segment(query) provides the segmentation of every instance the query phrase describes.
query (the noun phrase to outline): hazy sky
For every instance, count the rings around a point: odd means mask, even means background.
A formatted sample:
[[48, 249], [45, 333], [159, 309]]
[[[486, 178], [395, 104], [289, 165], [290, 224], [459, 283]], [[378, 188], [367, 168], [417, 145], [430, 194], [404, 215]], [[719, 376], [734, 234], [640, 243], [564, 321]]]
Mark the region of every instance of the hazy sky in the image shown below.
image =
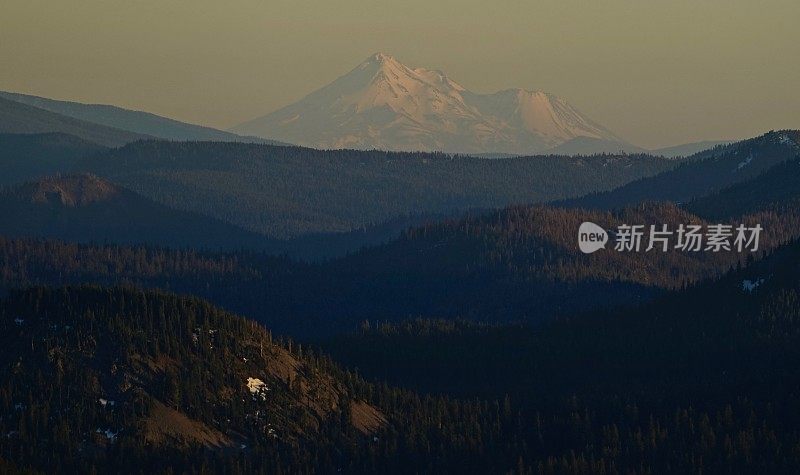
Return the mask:
[[4, 0], [0, 13], [0, 89], [77, 101], [105, 103], [145, 110], [183, 120], [224, 128], [266, 113], [294, 101], [343, 74], [377, 50], [389, 53], [408, 65], [440, 69], [469, 89], [483, 93], [511, 87], [542, 89], [565, 97], [583, 112], [635, 144], [652, 147], [706, 139], [740, 138], [779, 128], [800, 128], [800, 0], [579, 0], [515, 1], [461, 0], [365, 0], [311, 1], [295, 0], [47, 0]]

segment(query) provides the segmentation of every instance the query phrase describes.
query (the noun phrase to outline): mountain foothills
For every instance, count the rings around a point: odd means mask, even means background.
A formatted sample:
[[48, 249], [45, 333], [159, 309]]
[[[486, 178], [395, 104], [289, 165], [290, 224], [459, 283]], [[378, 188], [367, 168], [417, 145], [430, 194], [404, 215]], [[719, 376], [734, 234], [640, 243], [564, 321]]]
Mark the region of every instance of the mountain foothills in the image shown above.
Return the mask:
[[[672, 230], [683, 223], [708, 224], [703, 219], [671, 205], [660, 204], [626, 209], [613, 213], [538, 207], [514, 207], [495, 214], [449, 221], [412, 229], [395, 241], [342, 258], [315, 264], [305, 264], [248, 252], [222, 254], [119, 246], [91, 246], [21, 239], [0, 239], [0, 289], [29, 285], [59, 285], [85, 283], [108, 285], [130, 284], [197, 295], [262, 322], [277, 332], [307, 339], [354, 329], [363, 321], [399, 321], [420, 315], [494, 323], [522, 322], [540, 324], [558, 316], [646, 302], [668, 290], [713, 277], [742, 263], [747, 255], [734, 252], [687, 252], [673, 249], [668, 252], [600, 252], [587, 256], [578, 251], [574, 235], [581, 221], [592, 221], [611, 229], [622, 223], [641, 222], [667, 223]], [[729, 223], [761, 224], [765, 230], [759, 242], [762, 253], [800, 235], [800, 208], [777, 210], [766, 204], [762, 210], [730, 219]]]
[[[791, 155], [772, 134], [754, 140], [760, 159], [749, 163], [757, 167], [763, 162], [778, 164], [763, 174], [741, 178], [739, 183], [683, 206], [666, 203], [645, 203], [611, 211], [573, 209], [548, 206], [515, 206], [492, 212], [476, 212], [469, 216], [418, 224], [386, 243], [326, 262], [306, 264], [250, 252], [221, 254], [194, 250], [178, 251], [143, 247], [83, 246], [22, 239], [2, 239], [3, 287], [31, 284], [63, 285], [90, 282], [105, 285], [132, 284], [194, 294], [265, 323], [278, 332], [303, 337], [326, 335], [357, 327], [363, 320], [400, 320], [419, 315], [487, 322], [519, 322], [540, 323], [559, 315], [644, 302], [668, 290], [718, 275], [745, 258], [736, 252], [696, 253], [682, 251], [626, 253], [606, 252], [584, 255], [578, 251], [574, 235], [581, 222], [592, 221], [610, 230], [623, 223], [668, 224], [673, 231], [679, 224], [761, 224], [765, 230], [759, 246], [766, 251], [798, 236], [800, 215], [794, 183], [800, 182], [795, 160], [779, 161]], [[39, 223], [15, 235], [66, 237], [70, 229], [84, 228], [77, 216], [87, 211], [57, 204], [56, 209], [71, 219], [55, 219], [51, 205], [31, 203], [32, 192], [22, 193], [19, 188], [6, 194], [6, 200], [29, 222]], [[166, 233], [172, 221], [180, 224], [187, 214], [159, 220], [158, 216], [177, 216], [161, 210], [139, 218], [141, 230], [115, 234], [118, 242], [134, 242], [138, 232]], [[773, 191], [747, 200], [731, 200], [737, 188]], [[719, 168], [727, 181], [733, 159], [723, 152]], [[700, 158], [682, 167], [708, 171], [709, 158]], [[105, 226], [124, 230], [128, 223], [109, 218]], [[138, 196], [134, 208], [150, 209], [155, 205]], [[200, 157], [188, 155], [192, 166], [207, 166]], [[719, 179], [716, 174], [705, 173], [710, 184]], [[168, 154], [154, 159], [169, 163]], [[208, 241], [214, 233], [198, 234]], [[207, 221], [185, 230], [208, 226]], [[399, 154], [397, 161], [410, 159]], [[44, 234], [45, 224], [53, 231]]]
[[786, 161], [768, 169], [753, 179], [735, 184], [717, 193], [700, 197], [686, 204], [686, 208], [693, 212], [712, 219], [729, 219], [733, 214], [742, 212], [747, 213], [762, 209], [772, 209], [779, 212], [797, 207], [800, 196], [800, 160], [796, 159]]
[[[800, 395], [800, 379], [795, 367], [800, 363], [798, 313], [800, 244], [794, 242], [761, 261], [731, 272], [719, 279], [667, 295], [639, 308], [588, 314], [559, 321], [536, 330], [525, 327], [476, 326], [472, 324], [424, 320], [364, 328], [357, 334], [328, 341], [322, 346], [338, 361], [357, 368], [366, 378], [398, 384], [424, 392], [456, 394], [464, 398], [498, 398], [509, 408], [521, 404], [528, 415], [519, 421], [542, 441], [560, 449], [573, 448], [570, 457], [587, 463], [583, 473], [624, 472], [789, 473], [797, 469], [797, 420], [794, 408]], [[562, 420], [558, 413], [570, 414], [571, 424], [554, 433], [539, 430], [551, 421]], [[561, 467], [563, 471], [540, 465], [531, 471], [541, 473], [581, 473], [581, 469]], [[613, 471], [602, 461], [616, 459]]]
[[[14, 291], [0, 303], [1, 351], [2, 470], [133, 472], [167, 466], [182, 472], [271, 473], [281, 471], [540, 473], [595, 473], [612, 471], [767, 473], [789, 472], [800, 465], [796, 414], [800, 385], [795, 369], [800, 360], [797, 321], [798, 247], [795, 242], [762, 262], [731, 273], [724, 278], [670, 295], [639, 309], [589, 315], [550, 324], [539, 332], [417, 323], [405, 330], [383, 326], [350, 342], [325, 345], [335, 354], [373, 375], [388, 371], [401, 376], [403, 384], [425, 388], [431, 375], [443, 375], [435, 388], [456, 387], [459, 391], [496, 393], [487, 399], [422, 396], [382, 384], [370, 384], [297, 343], [276, 340], [261, 327], [199, 301], [156, 292], [91, 287]], [[465, 357], [454, 361], [450, 352], [467, 349]]]
[[[0, 306], [2, 318], [2, 421], [3, 471], [35, 469], [50, 473], [99, 472], [140, 472], [143, 468], [168, 463], [178, 472], [272, 473], [286, 469], [332, 471], [343, 468], [365, 472], [392, 462], [381, 452], [396, 451], [405, 437], [413, 436], [419, 415], [434, 412], [431, 408], [406, 414], [412, 419], [396, 418], [389, 429], [386, 415], [362, 398], [383, 399], [390, 408], [393, 400], [421, 408], [427, 404], [411, 394], [371, 387], [292, 343], [275, 342], [270, 333], [249, 321], [221, 311], [202, 301], [158, 293], [85, 287], [62, 289], [36, 289], [12, 293]], [[425, 445], [398, 450], [425, 456]], [[455, 450], [449, 457], [465, 452], [453, 439], [446, 443]]]
[[[800, 381], [791, 366], [800, 353], [793, 351], [781, 363], [770, 358], [786, 350], [792, 335], [798, 333], [796, 297], [800, 275], [797, 264], [800, 253], [800, 243], [794, 241], [772, 252], [764, 259], [733, 270], [721, 277], [660, 296], [645, 305], [627, 309], [607, 310], [563, 318], [535, 329], [524, 325], [491, 325], [440, 319], [416, 319], [395, 323], [364, 324], [357, 332], [325, 339], [321, 346], [337, 361], [359, 370], [366, 378], [402, 385], [426, 393], [444, 393], [467, 397], [528, 399], [543, 405], [565, 395], [579, 394], [585, 397], [620, 397], [626, 400], [641, 390], [641, 402], [685, 401], [704, 405], [720, 396], [748, 397], [731, 388], [762, 371], [771, 375], [784, 374], [792, 386]], [[767, 387], [746, 384], [763, 397], [770, 395]]]
[[772, 131], [759, 137], [727, 145], [719, 145], [711, 149], [695, 154], [670, 171], [637, 180], [610, 191], [592, 194], [558, 203], [563, 205], [590, 208], [611, 209], [645, 201], [663, 201], [684, 202], [707, 195], [726, 187], [755, 177], [772, 167], [785, 161], [800, 157], [800, 131], [786, 130]]
[[191, 247], [205, 249], [244, 249], [269, 250], [277, 244], [263, 236], [214, 219], [188, 212], [175, 210], [151, 201], [94, 175], [66, 175], [53, 178], [45, 178], [0, 192], [0, 214], [5, 218], [0, 224], [0, 234], [11, 237], [37, 236], [79, 242], [145, 243], [175, 247]]
[[[490, 94], [471, 93], [439, 72], [407, 67], [379, 53], [346, 75], [295, 104], [235, 129], [239, 132], [338, 150], [284, 146], [125, 109], [0, 92], [0, 391], [0, 472], [7, 473], [665, 473], [795, 473], [800, 471], [800, 377], [800, 240], [800, 131], [783, 130], [735, 143], [681, 146], [656, 157], [630, 145], [548, 93], [513, 90]], [[612, 251], [618, 225], [705, 225], [718, 224], [762, 226], [758, 252], [691, 252], [672, 247], [636, 252]], [[612, 233], [607, 249], [583, 255], [575, 237], [580, 224], [589, 220]], [[553, 154], [523, 157], [541, 149]]]
[[545, 92], [520, 89], [511, 89], [489, 94], [480, 94], [469, 91], [439, 71], [408, 67], [388, 54], [376, 53], [345, 75], [297, 102], [267, 115], [236, 126], [232, 130], [238, 133], [272, 138], [310, 147], [326, 149], [352, 148], [409, 151], [440, 151], [462, 153], [502, 153], [531, 154], [544, 151], [578, 137], [584, 137], [617, 143], [623, 142], [607, 129], [587, 118], [563, 99]]
[[603, 155], [587, 157], [524, 157], [495, 160], [435, 153], [421, 153], [341, 150], [331, 151], [252, 144], [142, 141], [111, 150], [107, 153], [88, 157], [77, 166], [79, 170], [107, 178], [144, 196], [172, 207], [199, 213], [228, 221], [238, 226], [276, 238], [290, 238], [311, 233], [351, 231], [404, 216], [424, 214], [454, 214], [473, 208], [503, 207], [513, 203], [547, 201], [607, 189], [674, 167], [675, 161], [644, 155]]

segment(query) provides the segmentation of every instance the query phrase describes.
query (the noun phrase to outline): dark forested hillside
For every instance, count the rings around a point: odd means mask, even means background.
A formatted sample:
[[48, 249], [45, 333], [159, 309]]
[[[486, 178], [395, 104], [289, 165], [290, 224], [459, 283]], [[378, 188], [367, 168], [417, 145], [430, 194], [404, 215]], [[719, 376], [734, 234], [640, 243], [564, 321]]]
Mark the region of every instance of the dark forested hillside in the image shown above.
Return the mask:
[[[793, 408], [800, 402], [800, 377], [796, 369], [800, 361], [800, 317], [797, 310], [800, 293], [800, 244], [794, 242], [761, 261], [731, 272], [720, 279], [672, 293], [636, 309], [588, 314], [555, 322], [538, 330], [519, 327], [490, 327], [439, 321], [421, 321], [365, 327], [357, 334], [327, 342], [323, 347], [337, 359], [372, 379], [426, 391], [486, 397], [510, 396], [510, 401], [520, 402], [536, 414], [536, 422], [551, 420], [553, 408], [572, 408], [574, 431], [553, 445], [578, 437], [591, 452], [610, 442], [616, 447], [611, 453], [624, 457], [659, 451], [670, 468], [648, 465], [653, 472], [698, 472], [698, 464], [707, 465], [702, 472], [755, 473], [793, 472], [799, 461], [793, 447], [797, 442], [799, 421]], [[594, 430], [603, 435], [601, 440], [576, 436]], [[635, 420], [647, 421], [646, 428], [625, 427]], [[668, 446], [675, 451], [660, 451]]]
[[583, 197], [559, 202], [560, 205], [599, 209], [609, 209], [621, 207], [645, 201], [661, 201], [684, 202], [719, 191], [724, 188], [754, 178], [764, 171], [784, 161], [796, 159], [800, 154], [800, 131], [787, 130], [776, 132], [771, 132], [759, 137], [728, 145], [722, 145], [694, 155], [673, 170], [666, 171], [658, 175], [637, 180], [608, 192], [593, 193]]
[[[688, 204], [646, 202], [607, 211], [525, 204], [429, 222], [420, 212], [450, 214], [474, 206], [496, 206], [610, 187], [673, 165], [647, 156], [540, 157], [493, 160], [425, 154], [309, 150], [248, 144], [139, 142], [115, 150], [95, 150], [66, 136], [43, 136], [11, 145], [47, 157], [40, 168], [67, 165], [103, 175], [56, 176], [3, 190], [0, 199], [0, 346], [0, 472], [87, 473], [550, 473], [792, 473], [800, 469], [800, 423], [795, 410], [800, 402], [798, 305], [800, 288], [800, 210], [791, 151], [797, 137], [788, 133], [755, 139], [747, 159], [720, 178], [744, 149], [728, 146], [689, 160], [702, 168], [704, 186], [679, 183], [706, 196]], [[577, 229], [586, 220], [613, 232], [620, 224], [762, 224], [760, 252], [615, 252], [609, 248], [587, 256], [578, 250]], [[262, 232], [301, 238], [285, 246], [302, 246], [324, 237], [314, 231], [351, 231], [344, 247], [414, 224], [397, 239], [329, 261], [306, 263], [255, 251], [265, 238], [199, 214], [213, 214]], [[62, 158], [42, 153], [52, 141], [64, 141], [77, 151]], [[29, 237], [47, 236], [76, 241], [148, 242], [152, 245], [82, 244]], [[110, 176], [161, 202], [157, 203], [109, 180]]]
[[12, 237], [40, 237], [61, 239], [74, 242], [117, 243], [133, 243], [166, 246], [178, 248], [188, 247], [217, 250], [221, 249], [234, 250], [240, 249], [271, 250], [277, 248], [275, 241], [226, 223], [189, 212], [173, 210], [93, 175], [67, 175], [44, 178], [0, 192], [0, 234]]
[[78, 170], [97, 174], [171, 207], [201, 213], [274, 237], [283, 238], [318, 232], [345, 232], [409, 215], [450, 213], [471, 208], [488, 208], [569, 197], [612, 188], [644, 176], [652, 175], [676, 165], [673, 161], [641, 155], [580, 157], [534, 157], [494, 160], [429, 153], [390, 153], [378, 151], [329, 151], [250, 144], [199, 142], [183, 143], [150, 141], [131, 144], [85, 161]]
[[717, 193], [702, 197], [687, 203], [686, 208], [692, 212], [710, 219], [726, 219], [732, 216], [743, 212], [748, 213], [770, 209], [778, 211], [797, 207], [800, 196], [800, 160], [791, 160], [769, 169], [760, 175], [752, 179], [724, 189]]
[[374, 434], [385, 428], [387, 419], [379, 410], [354, 395], [354, 391], [327, 371], [324, 363], [299, 348], [274, 342], [270, 333], [254, 323], [222, 312], [204, 302], [159, 293], [93, 288], [39, 289], [14, 293], [0, 304], [1, 340], [4, 350], [0, 355], [0, 417], [2, 457], [21, 468], [30, 467], [51, 473], [100, 472], [139, 472], [144, 467], [174, 463], [175, 472], [225, 469], [237, 473], [272, 473], [276, 470], [345, 467], [359, 459], [368, 460], [375, 450], [368, 447]]
[[[536, 333], [520, 332], [517, 336], [484, 330], [485, 348], [471, 346], [458, 362], [445, 352], [466, 348], [452, 342], [473, 339], [470, 326], [417, 327], [398, 333], [412, 339], [431, 334], [441, 346], [428, 352], [427, 370], [456, 385], [473, 384], [508, 396], [462, 399], [422, 396], [381, 384], [369, 384], [298, 343], [277, 343], [267, 331], [245, 320], [224, 313], [201, 301], [150, 292], [101, 288], [35, 289], [13, 293], [0, 303], [1, 341], [5, 351], [0, 354], [1, 469], [37, 469], [50, 473], [82, 471], [125, 472], [168, 466], [178, 472], [273, 473], [277, 471], [302, 472], [553, 473], [670, 472], [693, 473], [789, 473], [800, 467], [796, 407], [800, 400], [797, 303], [800, 283], [797, 266], [798, 248], [795, 244], [770, 259], [712, 282], [667, 296], [641, 309], [582, 317], [554, 323]], [[429, 374], [413, 374], [396, 366], [404, 352], [420, 346], [402, 345], [390, 326], [379, 329], [375, 341], [360, 341], [373, 355], [363, 366], [369, 371], [382, 362], [414, 384], [425, 384]], [[513, 346], [492, 357], [491, 348], [528, 339], [534, 341], [519, 348], [523, 353], [492, 375], [485, 370], [514, 352]], [[406, 352], [408, 368], [420, 364], [420, 359]], [[374, 360], [374, 355], [396, 350], [394, 357]], [[471, 381], [457, 381], [467, 365]], [[463, 364], [451, 375], [442, 369]]]
[[[316, 264], [303, 264], [248, 252], [218, 254], [111, 246], [80, 246], [52, 242], [0, 239], [0, 274], [3, 288], [29, 284], [59, 285], [86, 282], [108, 285], [127, 283], [198, 295], [224, 307], [268, 324], [275, 331], [300, 336], [340, 333], [355, 328], [362, 320], [397, 320], [425, 316], [495, 322], [524, 321], [535, 323], [578, 311], [647, 301], [665, 290], [720, 274], [747, 256], [736, 252], [690, 253], [679, 251], [626, 253], [606, 251], [584, 256], [577, 248], [576, 237], [578, 225], [586, 219], [610, 228], [624, 222], [661, 223], [700, 223], [704, 221], [672, 205], [648, 205], [612, 213], [537, 207], [510, 208], [492, 215], [467, 218], [411, 229], [399, 240], [343, 258]], [[798, 234], [800, 215], [793, 211], [780, 214], [770, 211], [736, 218], [734, 222], [762, 223], [761, 249], [769, 249]]]
[[104, 151], [105, 147], [84, 140], [74, 136], [57, 133], [47, 133], [45, 134], [0, 134], [0, 186], [7, 186], [21, 183], [45, 176], [68, 172], [74, 168], [77, 161], [82, 158]]
[[[738, 266], [722, 276], [667, 293], [637, 307], [571, 315], [536, 328], [520, 325], [489, 325], [463, 321], [416, 319], [399, 323], [385, 322], [364, 323], [357, 332], [324, 340], [320, 345], [339, 362], [360, 371], [368, 379], [387, 382], [425, 392], [455, 394], [464, 397], [501, 397], [505, 394], [537, 398], [581, 392], [588, 394], [604, 391], [632, 394], [652, 384], [653, 398], [662, 390], [664, 397], [688, 396], [680, 393], [690, 380], [694, 390], [715, 391], [713, 384], [719, 377], [721, 385], [735, 383], [738, 371], [748, 371], [759, 365], [761, 371], [790, 371], [790, 364], [783, 362], [768, 370], [762, 367], [776, 362], [751, 350], [752, 344], [776, 344], [775, 352], [787, 352], [786, 340], [800, 335], [795, 297], [800, 288], [800, 242], [795, 241], [773, 251], [762, 260], [752, 260], [745, 266]], [[800, 358], [800, 352], [792, 351], [786, 357]]]
[[[668, 252], [626, 252], [602, 251], [589, 255], [582, 254], [577, 248], [577, 229], [582, 222], [590, 221], [612, 230], [622, 223], [667, 224], [673, 231], [680, 224], [704, 224], [704, 220], [669, 204], [648, 204], [612, 212], [596, 212], [536, 206], [507, 208], [494, 214], [451, 221], [410, 229], [401, 239], [333, 262], [326, 267], [326, 274], [335, 276], [330, 285], [331, 313], [339, 306], [347, 306], [350, 317], [393, 319], [422, 315], [452, 318], [482, 319], [491, 314], [491, 320], [539, 322], [554, 316], [594, 308], [646, 301], [664, 289], [674, 289], [703, 278], [714, 276], [746, 258], [746, 254], [734, 252], [713, 252], [689, 253], [673, 249]], [[731, 223], [761, 224], [764, 229], [761, 250], [776, 246], [800, 234], [800, 213], [795, 209], [781, 212], [768, 211], [732, 218]]]

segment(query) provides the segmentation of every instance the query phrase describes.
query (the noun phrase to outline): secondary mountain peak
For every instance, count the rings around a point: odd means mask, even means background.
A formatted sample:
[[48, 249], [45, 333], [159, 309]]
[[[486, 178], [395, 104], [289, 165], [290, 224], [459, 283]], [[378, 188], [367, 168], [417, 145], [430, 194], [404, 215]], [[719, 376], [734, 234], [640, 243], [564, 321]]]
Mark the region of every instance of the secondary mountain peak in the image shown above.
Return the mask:
[[530, 154], [546, 150], [578, 137], [621, 142], [613, 133], [589, 119], [563, 99], [540, 90], [510, 89], [490, 94], [472, 93], [441, 71], [408, 67], [389, 54], [379, 52], [370, 56], [351, 71], [295, 103], [267, 115], [234, 127], [235, 132], [282, 140], [317, 148], [344, 148], [484, 153], [488, 152]]
[[75, 242], [94, 242], [148, 244], [157, 246], [186, 247], [213, 249], [268, 249], [276, 244], [263, 236], [199, 214], [170, 208], [150, 200], [125, 187], [91, 174], [46, 177], [0, 191], [0, 232], [1, 236], [51, 238]]

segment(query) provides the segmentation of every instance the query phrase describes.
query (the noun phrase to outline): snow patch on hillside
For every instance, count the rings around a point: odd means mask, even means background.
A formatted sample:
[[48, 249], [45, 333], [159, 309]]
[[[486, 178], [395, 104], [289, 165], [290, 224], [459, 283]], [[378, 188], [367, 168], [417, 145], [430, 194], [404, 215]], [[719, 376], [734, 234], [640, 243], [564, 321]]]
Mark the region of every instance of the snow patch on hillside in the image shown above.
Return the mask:
[[262, 380], [258, 378], [248, 377], [247, 380], [246, 385], [248, 389], [254, 398], [260, 398], [266, 401], [267, 393], [270, 389]]
[[117, 438], [118, 432], [115, 432], [110, 429], [106, 429], [104, 430], [100, 428], [96, 429], [96, 433], [104, 435], [110, 442], [114, 442]]
[[753, 160], [753, 158], [754, 158], [752, 153], [750, 153], [747, 158], [738, 164], [736, 170], [740, 170], [745, 167], [749, 165]]
[[99, 398], [98, 401], [101, 406], [106, 407], [111, 407], [115, 406], [115, 401], [102, 398]]

